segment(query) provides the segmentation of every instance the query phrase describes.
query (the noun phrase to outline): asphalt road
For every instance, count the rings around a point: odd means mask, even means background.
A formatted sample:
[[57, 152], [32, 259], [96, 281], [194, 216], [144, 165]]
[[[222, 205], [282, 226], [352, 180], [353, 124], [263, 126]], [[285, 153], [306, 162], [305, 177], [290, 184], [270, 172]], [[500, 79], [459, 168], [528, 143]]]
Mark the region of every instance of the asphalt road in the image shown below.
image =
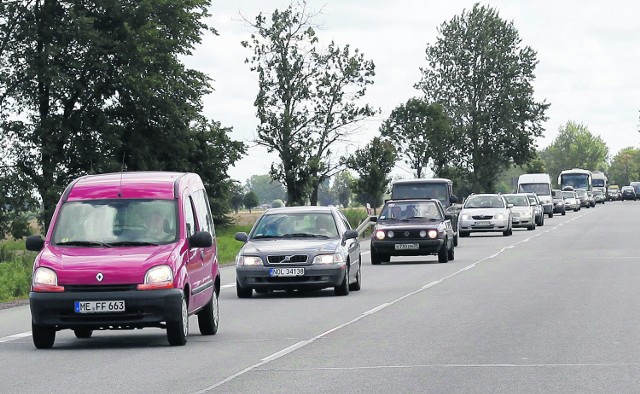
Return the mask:
[[93, 339], [76, 339], [71, 331], [60, 331], [52, 350], [35, 350], [30, 337], [30, 315], [28, 305], [0, 310], [0, 391], [16, 393], [210, 392], [231, 393], [357, 392], [510, 393], [537, 392], [640, 392], [640, 255], [638, 251], [640, 223], [640, 202], [615, 202], [545, 220], [545, 225], [533, 231], [516, 230], [512, 236], [474, 234], [461, 240], [454, 261], [439, 265], [435, 256], [420, 258], [394, 258], [390, 264], [370, 266], [368, 253], [363, 254], [363, 289], [346, 297], [335, 297], [332, 290], [303, 294], [274, 293], [241, 300], [235, 297], [233, 266], [222, 270], [221, 325], [219, 333], [211, 337], [199, 336], [196, 318], [192, 318], [189, 340], [185, 347], [169, 347], [163, 329], [94, 333]]

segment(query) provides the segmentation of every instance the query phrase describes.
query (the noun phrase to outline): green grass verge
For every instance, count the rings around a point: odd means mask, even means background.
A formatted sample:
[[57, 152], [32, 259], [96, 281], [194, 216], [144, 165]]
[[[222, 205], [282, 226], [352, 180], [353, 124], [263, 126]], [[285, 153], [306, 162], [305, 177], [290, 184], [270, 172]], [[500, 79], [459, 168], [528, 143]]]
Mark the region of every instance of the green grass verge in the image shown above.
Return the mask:
[[24, 241], [3, 241], [0, 245], [0, 302], [4, 302], [19, 299], [23, 299], [27, 297], [30, 289], [31, 273], [33, 263], [36, 253], [24, 251]]
[[216, 233], [218, 249], [218, 257], [220, 265], [229, 265], [234, 264], [236, 255], [244, 244], [242, 242], [235, 240], [235, 233], [244, 231], [248, 233], [251, 229], [251, 225], [237, 225], [224, 228], [216, 229]]

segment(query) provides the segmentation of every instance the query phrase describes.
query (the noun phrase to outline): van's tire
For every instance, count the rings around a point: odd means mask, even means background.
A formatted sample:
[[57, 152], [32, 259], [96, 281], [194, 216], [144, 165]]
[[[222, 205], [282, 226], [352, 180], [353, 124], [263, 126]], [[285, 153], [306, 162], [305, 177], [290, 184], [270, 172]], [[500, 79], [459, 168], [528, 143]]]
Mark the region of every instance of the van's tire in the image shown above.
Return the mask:
[[349, 283], [349, 269], [347, 268], [346, 267], [345, 276], [343, 280], [340, 285], [334, 287], [334, 292], [336, 296], [347, 296], [349, 293], [350, 288]]
[[55, 341], [56, 331], [54, 327], [39, 325], [32, 322], [32, 338], [34, 345], [37, 349], [48, 349], [52, 348]]
[[168, 343], [172, 346], [183, 346], [186, 344], [187, 340], [189, 325], [189, 319], [186, 299], [183, 291], [182, 295], [180, 311], [176, 311], [178, 315], [176, 321], [168, 321], [166, 326]]
[[219, 325], [219, 312], [218, 295], [214, 287], [211, 300], [202, 310], [197, 313], [198, 321], [199, 328], [201, 335], [214, 335], [217, 333]]
[[92, 329], [81, 328], [79, 329], [74, 329], [74, 335], [79, 339], [87, 339], [92, 337], [93, 331]]
[[438, 262], [442, 264], [447, 262], [449, 261], [447, 243], [447, 242], [446, 238], [444, 243], [438, 252]]
[[236, 293], [238, 298], [251, 298], [252, 296], [253, 290], [252, 288], [248, 288], [242, 287], [239, 283], [237, 279], [236, 280]]

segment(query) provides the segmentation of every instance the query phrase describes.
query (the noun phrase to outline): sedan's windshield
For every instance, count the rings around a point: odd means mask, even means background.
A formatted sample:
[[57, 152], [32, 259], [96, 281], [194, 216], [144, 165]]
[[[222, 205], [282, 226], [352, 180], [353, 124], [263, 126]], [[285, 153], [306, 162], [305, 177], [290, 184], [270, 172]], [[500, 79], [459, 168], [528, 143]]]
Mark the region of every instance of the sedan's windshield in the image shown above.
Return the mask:
[[566, 199], [567, 198], [575, 198], [575, 196], [574, 192], [568, 191], [562, 191], [562, 197]]
[[57, 245], [80, 246], [100, 246], [104, 247], [121, 246], [155, 245], [174, 242], [177, 238], [176, 201], [172, 200], [119, 200], [96, 200], [68, 202], [63, 205], [55, 225], [52, 242]]
[[507, 203], [512, 204], [515, 206], [523, 206], [527, 207], [530, 206], [529, 200], [528, 200], [527, 196], [523, 195], [503, 195], [503, 196], [507, 202]]
[[252, 233], [252, 238], [256, 239], [263, 238], [337, 238], [339, 235], [336, 223], [331, 212], [305, 212], [303, 213], [289, 213], [267, 214], [260, 219]]
[[470, 196], [464, 204], [464, 208], [505, 208], [504, 202], [500, 196]]

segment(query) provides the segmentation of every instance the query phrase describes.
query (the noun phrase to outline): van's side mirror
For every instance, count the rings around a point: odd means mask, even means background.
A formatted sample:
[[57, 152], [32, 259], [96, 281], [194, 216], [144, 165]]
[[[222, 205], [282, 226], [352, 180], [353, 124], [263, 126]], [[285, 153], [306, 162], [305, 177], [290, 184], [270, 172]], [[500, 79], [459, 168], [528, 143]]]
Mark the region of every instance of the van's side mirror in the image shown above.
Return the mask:
[[248, 239], [248, 236], [246, 232], [237, 232], [235, 235], [235, 239], [242, 242], [246, 243]]
[[198, 231], [189, 238], [189, 248], [200, 248], [209, 247], [213, 245], [213, 240], [211, 234], [205, 231]]
[[456, 204], [458, 203], [458, 199], [457, 196], [453, 195], [451, 195], [450, 198], [450, 203], [452, 204]]
[[41, 251], [44, 247], [44, 239], [39, 235], [32, 235], [28, 237], [27, 238], [25, 244], [26, 249], [30, 251], [34, 251], [37, 252]]

